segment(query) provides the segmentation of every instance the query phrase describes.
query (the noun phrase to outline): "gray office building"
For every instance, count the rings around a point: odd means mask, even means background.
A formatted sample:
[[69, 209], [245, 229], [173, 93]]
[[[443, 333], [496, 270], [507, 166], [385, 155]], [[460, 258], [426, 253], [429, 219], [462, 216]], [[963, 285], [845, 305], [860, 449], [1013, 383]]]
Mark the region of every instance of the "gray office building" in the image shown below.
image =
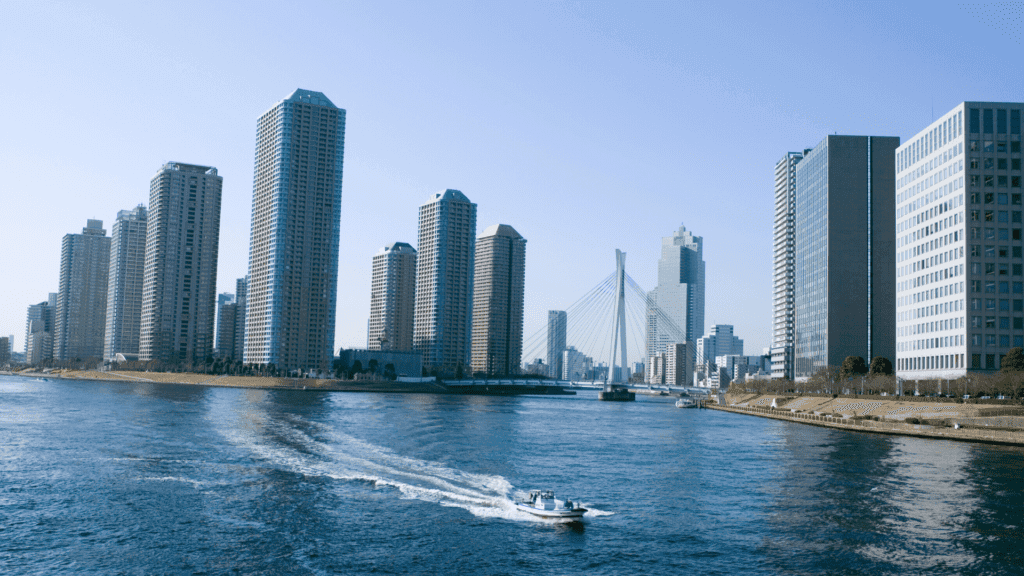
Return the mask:
[[795, 341], [794, 348], [795, 377], [803, 380], [824, 366], [839, 366], [847, 356], [859, 356], [870, 362], [873, 357], [895, 358], [895, 224], [895, 152], [900, 143], [897, 137], [829, 135], [806, 154], [796, 167]]
[[104, 358], [109, 360], [119, 353], [137, 355], [139, 350], [146, 241], [147, 237], [147, 208], [140, 204], [134, 210], [120, 210], [112, 228], [108, 283], [106, 324], [104, 342]]
[[108, 270], [111, 239], [106, 234], [102, 221], [89, 219], [81, 234], [68, 234], [63, 238], [62, 247], [60, 280], [55, 314], [53, 344], [55, 358], [62, 360], [101, 358], [104, 350], [104, 337], [108, 288]]
[[298, 89], [264, 113], [258, 120], [253, 195], [245, 334], [245, 362], [274, 365], [287, 370], [328, 370], [332, 365], [336, 314], [344, 140], [346, 111], [337, 107], [323, 93]]
[[549, 310], [548, 315], [547, 340], [547, 348], [548, 376], [555, 379], [562, 378], [564, 373], [564, 360], [563, 353], [567, 348], [567, 315], [566, 311]]
[[170, 162], [162, 167], [151, 181], [140, 341], [140, 360], [202, 362], [213, 353], [220, 213], [223, 180], [214, 167]]
[[658, 265], [658, 285], [648, 293], [647, 308], [647, 359], [672, 349], [673, 353], [678, 349], [672, 345], [690, 343], [690, 352], [695, 341], [704, 334], [705, 274], [706, 266], [703, 260], [703, 240], [681, 225], [673, 236], [662, 238], [662, 250]]

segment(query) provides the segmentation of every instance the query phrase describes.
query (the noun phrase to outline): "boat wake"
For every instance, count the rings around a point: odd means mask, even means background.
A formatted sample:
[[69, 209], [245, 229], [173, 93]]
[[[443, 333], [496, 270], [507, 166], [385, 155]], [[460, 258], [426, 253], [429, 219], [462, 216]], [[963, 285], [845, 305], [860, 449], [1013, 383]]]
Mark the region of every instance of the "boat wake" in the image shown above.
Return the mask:
[[[236, 428], [221, 428], [221, 433], [233, 444], [248, 451], [255, 457], [271, 465], [294, 473], [349, 482], [367, 482], [379, 487], [396, 489], [403, 499], [411, 499], [464, 509], [480, 518], [500, 518], [516, 521], [551, 522], [516, 509], [512, 498], [523, 496], [526, 492], [514, 491], [512, 485], [502, 476], [470, 473], [434, 462], [401, 456], [386, 448], [363, 441], [318, 423], [293, 418], [293, 422], [283, 421], [265, 422], [272, 434], [259, 436]], [[591, 509], [585, 516], [603, 516], [611, 513]]]

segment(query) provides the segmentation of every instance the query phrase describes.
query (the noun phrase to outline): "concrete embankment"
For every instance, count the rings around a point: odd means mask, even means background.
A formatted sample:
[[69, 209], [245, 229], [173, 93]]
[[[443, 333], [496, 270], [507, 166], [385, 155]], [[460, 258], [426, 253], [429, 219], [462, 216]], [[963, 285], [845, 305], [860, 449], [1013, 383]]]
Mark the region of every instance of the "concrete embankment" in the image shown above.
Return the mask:
[[829, 428], [872, 433], [994, 444], [1024, 446], [1024, 431], [1014, 430], [994, 430], [981, 427], [957, 428], [906, 423], [902, 421], [886, 419], [878, 421], [866, 419], [847, 418], [821, 414], [793, 412], [785, 409], [757, 406], [727, 406], [708, 404], [708, 408], [717, 410]]

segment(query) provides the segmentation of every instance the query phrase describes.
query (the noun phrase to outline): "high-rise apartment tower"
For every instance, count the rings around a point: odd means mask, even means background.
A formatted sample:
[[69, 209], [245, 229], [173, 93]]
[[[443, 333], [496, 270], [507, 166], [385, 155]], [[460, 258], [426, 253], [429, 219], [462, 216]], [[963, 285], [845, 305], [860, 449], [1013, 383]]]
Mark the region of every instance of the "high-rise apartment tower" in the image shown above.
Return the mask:
[[413, 349], [422, 353], [424, 369], [443, 375], [452, 375], [469, 370], [476, 226], [476, 206], [461, 191], [448, 189], [437, 193], [419, 208], [418, 253], [417, 257]]
[[953, 379], [972, 371], [995, 371], [1001, 367], [1001, 360], [1010, 348], [1024, 346], [1024, 260], [1022, 253], [1022, 186], [1021, 117], [1024, 113], [1024, 103], [964, 102], [940, 117], [896, 150], [897, 206], [897, 349], [895, 367], [899, 376], [909, 379]]
[[520, 374], [522, 352], [525, 276], [525, 254], [526, 240], [511, 226], [500, 224], [488, 227], [476, 241], [473, 296], [471, 364], [474, 373], [479, 372], [499, 376]]
[[113, 359], [117, 353], [138, 354], [140, 333], [147, 232], [147, 208], [140, 204], [134, 210], [120, 210], [112, 228], [108, 282], [106, 324], [104, 342], [104, 359]]
[[336, 311], [345, 121], [345, 110], [338, 108], [322, 93], [298, 89], [263, 114], [258, 120], [249, 264], [249, 282], [246, 305], [245, 362], [267, 364], [290, 370], [328, 370], [332, 362]]
[[213, 353], [222, 178], [214, 167], [171, 162], [163, 166], [151, 180], [139, 352], [141, 360], [202, 362]]
[[413, 326], [415, 303], [416, 262], [417, 252], [410, 244], [402, 242], [396, 242], [380, 249], [373, 258], [370, 313], [368, 324], [367, 346], [368, 350], [381, 350], [412, 351]]
[[795, 330], [795, 234], [796, 194], [796, 166], [807, 152], [789, 152], [775, 165], [775, 216], [773, 228], [774, 252], [773, 279], [773, 319], [771, 356], [772, 378], [792, 380], [794, 376], [793, 367], [793, 346]]
[[794, 371], [797, 379], [804, 379], [825, 366], [840, 366], [847, 356], [859, 356], [870, 362], [873, 357], [895, 358], [895, 210], [894, 161], [899, 139], [894, 137], [830, 135], [808, 152], [796, 166], [796, 230]]
[[88, 220], [81, 234], [68, 234], [63, 238], [62, 247], [60, 281], [55, 315], [53, 345], [55, 358], [62, 360], [101, 358], [103, 354], [107, 296], [109, 256], [111, 239], [107, 236], [101, 220]]

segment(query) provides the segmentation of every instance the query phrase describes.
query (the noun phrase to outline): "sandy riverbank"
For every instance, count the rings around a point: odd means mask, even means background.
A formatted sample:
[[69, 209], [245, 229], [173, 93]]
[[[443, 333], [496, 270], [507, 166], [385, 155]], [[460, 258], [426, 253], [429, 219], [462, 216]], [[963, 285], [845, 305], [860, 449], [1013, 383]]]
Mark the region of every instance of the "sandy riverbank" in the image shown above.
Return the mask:
[[64, 371], [45, 374], [23, 374], [44, 377], [115, 382], [144, 382], [241, 388], [307, 390], [352, 392], [395, 393], [461, 394], [480, 395], [518, 395], [523, 394], [540, 395], [576, 394], [572, 391], [566, 392], [557, 387], [506, 385], [472, 386], [448, 386], [435, 382], [398, 382], [382, 380], [332, 380], [277, 378], [253, 376], [219, 376], [190, 373], [167, 373], [124, 371], [99, 372], [95, 371]]

